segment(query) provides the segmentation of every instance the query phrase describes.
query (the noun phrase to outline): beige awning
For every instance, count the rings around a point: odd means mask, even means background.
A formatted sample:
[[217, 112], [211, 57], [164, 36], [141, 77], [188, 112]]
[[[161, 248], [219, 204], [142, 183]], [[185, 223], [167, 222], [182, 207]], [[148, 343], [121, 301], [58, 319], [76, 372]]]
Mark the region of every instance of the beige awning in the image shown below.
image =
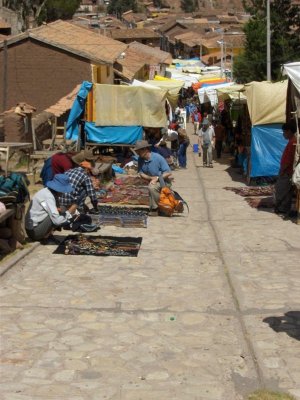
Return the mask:
[[263, 82], [252, 82], [245, 85], [245, 92], [251, 121], [252, 125], [279, 123], [284, 123], [286, 119], [286, 115], [285, 113], [286, 109], [287, 81], [285, 81], [274, 83], [265, 81]]
[[155, 90], [139, 86], [106, 85], [100, 84], [94, 84], [94, 90], [96, 114], [95, 123], [99, 126], [131, 126], [135, 125], [151, 127], [163, 127], [167, 125], [167, 118], [165, 110], [165, 102], [167, 95], [166, 90]]

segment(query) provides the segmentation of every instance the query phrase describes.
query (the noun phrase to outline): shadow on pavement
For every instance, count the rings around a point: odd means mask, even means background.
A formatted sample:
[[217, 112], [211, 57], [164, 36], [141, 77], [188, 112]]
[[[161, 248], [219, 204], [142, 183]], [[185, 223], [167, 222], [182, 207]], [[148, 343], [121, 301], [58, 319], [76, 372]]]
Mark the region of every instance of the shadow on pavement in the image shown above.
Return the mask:
[[263, 322], [267, 323], [275, 332], [285, 332], [291, 337], [297, 340], [300, 340], [300, 311], [288, 311], [290, 312], [286, 312], [283, 316], [275, 317], [268, 317], [263, 320]]

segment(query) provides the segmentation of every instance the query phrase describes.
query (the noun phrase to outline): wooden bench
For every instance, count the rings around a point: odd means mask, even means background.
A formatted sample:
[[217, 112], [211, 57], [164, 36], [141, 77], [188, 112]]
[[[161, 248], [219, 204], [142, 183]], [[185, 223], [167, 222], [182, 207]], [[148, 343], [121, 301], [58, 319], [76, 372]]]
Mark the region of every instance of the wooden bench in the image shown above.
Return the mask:
[[21, 151], [25, 153], [28, 157], [28, 162], [27, 167], [28, 173], [29, 171], [30, 160], [29, 156], [32, 150], [33, 145], [30, 143], [24, 143], [4, 142], [0, 142], [0, 153], [1, 153], [5, 155], [5, 176], [8, 176], [8, 173], [9, 161], [15, 152], [16, 153], [17, 151]]

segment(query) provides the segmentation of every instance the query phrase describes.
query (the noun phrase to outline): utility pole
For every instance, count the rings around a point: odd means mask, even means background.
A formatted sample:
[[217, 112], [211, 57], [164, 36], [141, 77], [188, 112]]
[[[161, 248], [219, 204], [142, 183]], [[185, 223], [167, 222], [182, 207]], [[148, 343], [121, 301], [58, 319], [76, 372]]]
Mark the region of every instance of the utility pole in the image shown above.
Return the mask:
[[232, 45], [231, 54], [231, 82], [233, 82], [233, 59], [234, 55], [233, 54], [233, 47]]
[[224, 65], [224, 59], [223, 50], [224, 42], [222, 37], [221, 44], [221, 78], [223, 77]]
[[270, 81], [271, 81], [271, 40], [270, 21], [270, 0], [267, 0], [267, 80]]

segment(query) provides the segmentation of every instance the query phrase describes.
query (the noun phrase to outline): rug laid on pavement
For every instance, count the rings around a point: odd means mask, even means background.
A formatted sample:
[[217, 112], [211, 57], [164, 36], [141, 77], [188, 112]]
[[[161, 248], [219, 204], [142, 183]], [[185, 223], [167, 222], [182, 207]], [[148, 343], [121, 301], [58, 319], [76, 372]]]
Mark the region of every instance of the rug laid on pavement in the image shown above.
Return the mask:
[[142, 241], [142, 237], [123, 237], [101, 236], [91, 236], [81, 234], [77, 235], [69, 235], [57, 248], [52, 254], [77, 255], [106, 256], [114, 256], [137, 257]]
[[125, 176], [121, 178], [116, 178], [114, 181], [103, 187], [97, 192], [98, 198], [98, 202], [101, 204], [105, 203], [123, 205], [144, 205], [149, 206], [149, 191], [147, 185], [145, 184], [145, 180], [135, 176]]
[[99, 209], [99, 217], [98, 221], [101, 226], [110, 225], [128, 228], [128, 227], [137, 228], [147, 228], [148, 211], [149, 210], [137, 207], [132, 208], [126, 207], [105, 206], [101, 206]]
[[245, 197], [252, 196], [250, 197], [257, 196], [268, 196], [273, 194], [274, 190], [274, 185], [269, 185], [271, 186], [266, 186], [246, 187], [224, 187], [225, 190], [229, 190], [241, 196]]
[[112, 190], [107, 192], [103, 196], [103, 192], [99, 191], [98, 203], [104, 203], [124, 205], [144, 205], [149, 206], [149, 192], [148, 187], [138, 187], [140, 188], [132, 187], [117, 187]]
[[262, 198], [256, 197], [249, 197], [245, 199], [249, 205], [253, 208], [274, 208], [274, 198], [272, 197], [266, 197]]

